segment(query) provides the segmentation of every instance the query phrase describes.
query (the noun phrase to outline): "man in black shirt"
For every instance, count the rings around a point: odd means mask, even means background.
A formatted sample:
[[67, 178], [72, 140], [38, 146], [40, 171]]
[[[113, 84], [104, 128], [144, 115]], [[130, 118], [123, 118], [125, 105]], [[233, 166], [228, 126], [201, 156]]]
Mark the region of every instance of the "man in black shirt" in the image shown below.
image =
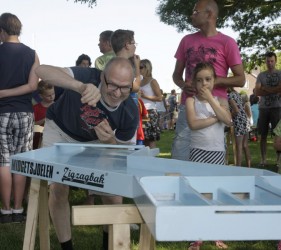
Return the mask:
[[[47, 112], [43, 138], [43, 146], [50, 146], [57, 142], [79, 142], [94, 143], [117, 144], [128, 144], [134, 135], [138, 124], [138, 111], [136, 106], [130, 96], [134, 75], [133, 69], [130, 63], [127, 59], [119, 57], [115, 57], [108, 62], [103, 72], [93, 68], [84, 68], [78, 67], [64, 68], [42, 65], [37, 68], [36, 73], [43, 81], [60, 87], [67, 88], [59, 100], [49, 107]], [[70, 217], [70, 212], [68, 199], [69, 187], [58, 183], [50, 183], [49, 207], [52, 220], [59, 240], [63, 249], [72, 249]], [[109, 204], [122, 203], [122, 198], [118, 196], [107, 196], [106, 199]]]

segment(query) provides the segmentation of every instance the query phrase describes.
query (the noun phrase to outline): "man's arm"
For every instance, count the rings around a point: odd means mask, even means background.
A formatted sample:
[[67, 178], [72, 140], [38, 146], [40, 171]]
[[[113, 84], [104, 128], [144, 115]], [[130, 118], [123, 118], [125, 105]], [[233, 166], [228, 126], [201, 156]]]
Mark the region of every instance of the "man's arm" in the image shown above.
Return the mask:
[[69, 70], [65, 68], [58, 67], [47, 65], [41, 65], [36, 69], [36, 73], [39, 78], [40, 78], [45, 82], [55, 86], [61, 87], [66, 89], [70, 89], [81, 94], [82, 97], [81, 100], [82, 103], [86, 103], [92, 106], [96, 106], [96, 104], [100, 99], [101, 95], [99, 89], [95, 87], [92, 83], [87, 84], [83, 84], [83, 83], [73, 78], [70, 74]]
[[79, 91], [83, 84], [82, 82], [78, 81], [71, 76], [69, 70], [66, 68], [57, 67], [49, 65], [41, 65], [36, 69], [36, 73], [38, 76], [40, 78], [45, 82], [49, 84], [67, 89], [71, 89], [72, 90], [80, 93]]
[[35, 54], [35, 60], [31, 68], [29, 75], [28, 82], [25, 84], [21, 85], [21, 86], [9, 89], [0, 90], [0, 98], [15, 96], [18, 96], [33, 92], [34, 91], [38, 88], [37, 87], [39, 79], [35, 72], [36, 68], [40, 65], [39, 59], [36, 53]]
[[138, 93], [138, 92], [140, 88], [142, 78], [140, 74], [140, 57], [138, 55], [134, 55], [133, 61], [134, 59], [135, 75], [135, 80], [134, 80], [132, 88], [132, 92], [137, 93]]
[[187, 94], [189, 95], [189, 94], [193, 95], [195, 92], [195, 90], [193, 86], [192, 88], [191, 81], [185, 82], [183, 79], [183, 74], [185, 67], [185, 63], [178, 60], [176, 62], [175, 68], [173, 74], [173, 80], [176, 85], [180, 88]]
[[255, 89], [255, 95], [260, 96], [265, 96], [270, 94], [274, 94], [281, 93], [281, 83], [279, 83], [279, 85], [274, 87], [262, 86], [261, 83], [257, 83]]
[[186, 84], [184, 80], [183, 79], [183, 73], [185, 68], [185, 64], [182, 62], [178, 60], [176, 62], [175, 68], [173, 74], [173, 80], [176, 85], [180, 88], [184, 88]]
[[216, 80], [215, 86], [218, 87], [243, 87], [245, 83], [245, 76], [244, 69], [242, 64], [241, 64], [230, 67], [233, 74], [233, 76], [229, 77], [217, 77]]

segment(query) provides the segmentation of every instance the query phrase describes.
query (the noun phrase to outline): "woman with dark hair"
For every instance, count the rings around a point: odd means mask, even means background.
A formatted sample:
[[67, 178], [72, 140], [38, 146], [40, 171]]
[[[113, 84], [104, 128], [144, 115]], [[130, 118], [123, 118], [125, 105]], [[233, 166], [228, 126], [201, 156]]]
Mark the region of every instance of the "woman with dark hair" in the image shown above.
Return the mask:
[[91, 64], [91, 59], [88, 55], [84, 54], [81, 54], [76, 61], [76, 66], [83, 67], [90, 67], [92, 63]]

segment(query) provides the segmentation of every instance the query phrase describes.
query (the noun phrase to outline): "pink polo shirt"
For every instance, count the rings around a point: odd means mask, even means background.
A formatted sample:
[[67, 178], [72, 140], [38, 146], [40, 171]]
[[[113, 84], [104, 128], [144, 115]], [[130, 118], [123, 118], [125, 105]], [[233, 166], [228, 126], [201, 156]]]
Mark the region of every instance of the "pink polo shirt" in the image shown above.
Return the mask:
[[[214, 36], [210, 37], [206, 37], [201, 34], [201, 32], [196, 32], [196, 33], [187, 35], [182, 39], [175, 54], [175, 58], [180, 61], [185, 62], [185, 80], [191, 80], [192, 72], [195, 67], [197, 63], [205, 61], [210, 63], [214, 66], [216, 73], [218, 77], [226, 77], [228, 74], [228, 70], [233, 66], [242, 64], [240, 52], [236, 41], [232, 38], [219, 32]], [[213, 91], [213, 95], [220, 97], [227, 98], [227, 93], [225, 87], [215, 87]], [[184, 105], [187, 97], [186, 94], [182, 91], [181, 102]]]

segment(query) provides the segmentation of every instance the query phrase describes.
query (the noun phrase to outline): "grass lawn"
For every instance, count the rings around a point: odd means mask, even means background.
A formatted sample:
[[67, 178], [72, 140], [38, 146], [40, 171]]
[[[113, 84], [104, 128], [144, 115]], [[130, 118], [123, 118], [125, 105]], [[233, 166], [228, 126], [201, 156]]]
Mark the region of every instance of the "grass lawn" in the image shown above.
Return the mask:
[[[76, 226], [72, 228], [74, 245], [76, 250], [100, 250], [102, 245], [102, 226]], [[0, 229], [0, 243], [1, 241], [0, 250], [13, 250], [22, 249], [25, 224], [1, 224]], [[238, 241], [236, 242], [226, 242], [228, 245], [230, 250], [277, 250], [276, 245], [277, 241], [250, 241], [244, 242]], [[167, 158], [171, 158], [171, 148], [174, 132], [172, 131], [165, 131], [161, 135], [161, 140], [156, 144], [160, 149], [160, 157]], [[187, 250], [187, 242], [157, 242], [156, 247], [157, 250]], [[275, 154], [272, 147], [272, 138], [268, 137], [268, 164], [267, 169], [276, 172], [277, 170], [275, 166]], [[259, 162], [259, 142], [250, 142], [249, 145], [252, 158], [252, 166], [258, 168]], [[72, 205], [82, 204], [85, 199], [85, 192], [79, 190], [71, 192], [70, 201]], [[60, 250], [60, 245], [57, 240], [53, 227], [51, 226], [50, 230], [51, 240], [51, 250]], [[132, 231], [132, 249], [138, 249], [138, 239], [139, 231]], [[217, 249], [213, 242], [205, 242], [201, 248], [203, 250], [213, 250]], [[39, 249], [39, 245], [38, 232], [37, 235], [35, 249]], [[233, 157], [230, 153], [229, 159], [230, 159], [229, 163], [233, 165]], [[202, 227], [206, 227], [209, 226], [202, 221]], [[133, 201], [129, 199], [125, 199], [125, 202], [130, 203]], [[258, 228], [253, 228], [253, 230], [258, 230]], [[280, 233], [280, 239], [281, 237], [281, 231]]]

